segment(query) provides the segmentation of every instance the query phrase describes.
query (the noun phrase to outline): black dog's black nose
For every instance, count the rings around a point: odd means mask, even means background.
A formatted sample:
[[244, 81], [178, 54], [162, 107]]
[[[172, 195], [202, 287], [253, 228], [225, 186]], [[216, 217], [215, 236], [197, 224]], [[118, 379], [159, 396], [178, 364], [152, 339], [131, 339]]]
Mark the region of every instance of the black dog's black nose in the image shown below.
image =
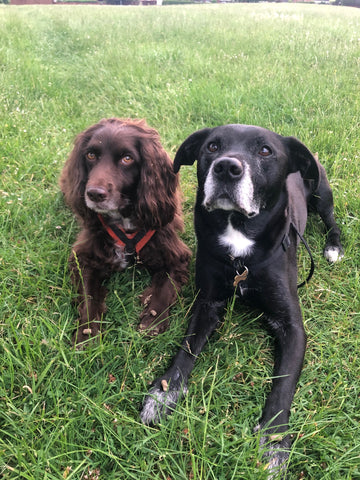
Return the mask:
[[99, 203], [107, 199], [107, 192], [104, 188], [100, 187], [89, 187], [86, 192], [87, 195], [90, 200], [94, 202]]
[[224, 180], [228, 179], [233, 180], [238, 180], [243, 174], [243, 167], [242, 163], [238, 160], [234, 158], [221, 158], [215, 162], [213, 169], [214, 173], [219, 180]]

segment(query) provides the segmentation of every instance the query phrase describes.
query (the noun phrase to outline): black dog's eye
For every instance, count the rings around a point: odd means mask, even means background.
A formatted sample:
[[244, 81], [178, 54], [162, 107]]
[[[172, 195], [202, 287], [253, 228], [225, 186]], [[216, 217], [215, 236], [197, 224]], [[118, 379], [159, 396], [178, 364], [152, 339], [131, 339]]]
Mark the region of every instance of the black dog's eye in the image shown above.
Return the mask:
[[93, 152], [89, 152], [86, 154], [86, 158], [91, 162], [94, 162], [95, 161], [97, 157], [95, 153]]
[[269, 147], [265, 145], [266, 146], [262, 146], [259, 152], [260, 155], [264, 157], [270, 156], [272, 154], [272, 150], [269, 148], [271, 147]]
[[218, 149], [219, 148], [217, 143], [213, 142], [212, 142], [210, 143], [209, 143], [207, 148], [208, 148], [209, 151], [213, 153], [217, 151]]
[[129, 155], [126, 155], [121, 158], [120, 162], [125, 165], [129, 165], [129, 164], [133, 163], [134, 159]]

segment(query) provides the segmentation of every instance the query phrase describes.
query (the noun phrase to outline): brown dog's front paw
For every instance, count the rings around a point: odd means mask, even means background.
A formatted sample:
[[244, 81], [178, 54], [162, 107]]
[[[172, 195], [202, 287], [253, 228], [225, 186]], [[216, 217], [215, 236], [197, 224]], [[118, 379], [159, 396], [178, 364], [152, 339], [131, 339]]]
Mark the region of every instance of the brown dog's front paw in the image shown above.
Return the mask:
[[156, 336], [163, 332], [167, 330], [169, 323], [168, 317], [163, 318], [163, 314], [160, 314], [155, 310], [148, 307], [144, 309], [144, 310], [140, 318], [139, 330], [149, 336]]
[[93, 322], [78, 326], [77, 330], [74, 333], [72, 339], [72, 343], [77, 349], [81, 349], [88, 345], [92, 341], [100, 335], [101, 331], [101, 324], [97, 322]]

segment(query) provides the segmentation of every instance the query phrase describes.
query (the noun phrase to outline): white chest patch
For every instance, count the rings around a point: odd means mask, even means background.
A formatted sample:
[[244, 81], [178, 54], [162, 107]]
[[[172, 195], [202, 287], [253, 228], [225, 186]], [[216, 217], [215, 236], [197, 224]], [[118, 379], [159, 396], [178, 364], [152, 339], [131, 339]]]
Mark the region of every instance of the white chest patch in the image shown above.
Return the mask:
[[129, 260], [126, 257], [123, 247], [120, 247], [116, 246], [115, 249], [115, 261], [119, 266], [121, 269], [125, 269], [127, 268], [129, 264]]
[[219, 243], [229, 249], [229, 253], [234, 257], [240, 257], [245, 256], [250, 254], [253, 246], [255, 242], [247, 237], [237, 230], [229, 223], [224, 233], [219, 236]]

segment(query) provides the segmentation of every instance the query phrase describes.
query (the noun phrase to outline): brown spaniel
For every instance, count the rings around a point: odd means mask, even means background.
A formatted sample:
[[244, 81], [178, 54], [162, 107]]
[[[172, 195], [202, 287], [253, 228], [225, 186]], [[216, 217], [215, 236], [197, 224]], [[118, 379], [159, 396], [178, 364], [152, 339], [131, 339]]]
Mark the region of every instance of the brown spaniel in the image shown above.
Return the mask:
[[177, 176], [173, 171], [171, 160], [161, 145], [158, 132], [148, 126], [144, 120], [126, 120], [111, 118], [102, 120], [77, 136], [73, 150], [63, 169], [60, 181], [61, 188], [67, 202], [79, 220], [81, 230], [73, 247], [69, 262], [72, 280], [79, 294], [78, 299], [79, 320], [77, 330], [74, 334], [73, 342], [78, 345], [99, 334], [104, 313], [106, 292], [102, 282], [113, 272], [121, 271], [135, 262], [147, 268], [152, 277], [151, 284], [140, 297], [144, 306], [140, 321], [140, 329], [151, 335], [159, 334], [167, 328], [169, 320], [169, 307], [175, 302], [178, 291], [187, 280], [190, 251], [179, 238], [178, 234], [183, 228]]

